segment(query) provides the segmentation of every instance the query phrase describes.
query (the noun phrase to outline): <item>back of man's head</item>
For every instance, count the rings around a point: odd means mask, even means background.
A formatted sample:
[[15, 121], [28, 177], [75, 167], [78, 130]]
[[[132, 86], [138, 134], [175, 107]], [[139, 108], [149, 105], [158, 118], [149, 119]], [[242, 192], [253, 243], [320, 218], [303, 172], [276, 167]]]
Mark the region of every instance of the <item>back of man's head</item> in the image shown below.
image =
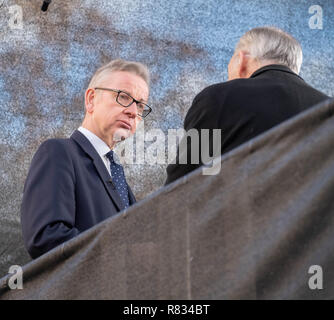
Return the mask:
[[298, 41], [289, 34], [278, 28], [274, 27], [258, 27], [250, 30], [243, 35], [236, 46], [236, 51], [245, 50], [253, 57], [257, 59], [260, 63], [267, 64], [281, 64], [286, 66], [296, 73], [299, 74], [302, 62], [302, 50]]

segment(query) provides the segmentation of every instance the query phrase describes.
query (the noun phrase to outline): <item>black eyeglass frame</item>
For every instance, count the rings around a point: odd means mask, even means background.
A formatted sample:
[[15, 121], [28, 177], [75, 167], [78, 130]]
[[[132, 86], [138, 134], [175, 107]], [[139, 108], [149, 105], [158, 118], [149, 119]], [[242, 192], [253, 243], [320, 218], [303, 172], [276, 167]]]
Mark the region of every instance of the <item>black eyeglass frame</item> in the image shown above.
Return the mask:
[[[112, 89], [108, 88], [97, 87], [93, 89], [96, 90], [104, 90], [113, 92], [117, 93], [116, 102], [122, 106], [128, 108], [126, 107], [130, 107], [134, 102], [137, 104], [139, 103], [144, 105], [144, 106], [148, 108], [147, 110], [146, 108], [147, 113], [148, 114], [142, 115], [138, 113], [136, 114], [142, 118], [148, 117], [146, 116], [151, 113], [152, 109], [150, 106], [143, 102], [135, 99], [129, 94], [128, 93], [121, 90]], [[132, 100], [129, 105], [125, 105], [118, 101], [118, 100], [120, 93], [123, 93], [129, 96]], [[144, 108], [143, 113], [145, 110]]]

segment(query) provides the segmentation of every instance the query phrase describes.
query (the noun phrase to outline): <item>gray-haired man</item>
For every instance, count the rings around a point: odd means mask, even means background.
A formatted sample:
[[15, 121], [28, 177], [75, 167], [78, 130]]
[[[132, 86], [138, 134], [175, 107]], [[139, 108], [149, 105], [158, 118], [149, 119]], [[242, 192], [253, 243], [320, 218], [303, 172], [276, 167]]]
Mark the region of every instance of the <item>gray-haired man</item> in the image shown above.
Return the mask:
[[[300, 44], [292, 36], [277, 28], [271, 27], [259, 27], [246, 32], [239, 41], [228, 66], [228, 82], [213, 85], [205, 89], [195, 97], [194, 101], [185, 118], [184, 127], [186, 131], [193, 129], [209, 129], [211, 133], [209, 146], [220, 149], [221, 154], [225, 153], [263, 132], [304, 110], [329, 97], [308, 85], [299, 75], [302, 59], [302, 50]], [[178, 149], [177, 163], [169, 165], [167, 169], [168, 176], [166, 183], [170, 183], [202, 165], [202, 160], [197, 163], [191, 163], [191, 158], [201, 159], [201, 148], [208, 147], [200, 145], [193, 148], [189, 140], [185, 144], [183, 140], [179, 145], [186, 147]], [[213, 146], [212, 129], [221, 129], [221, 143]], [[180, 164], [178, 160], [181, 156], [187, 160], [187, 164]]]
[[116, 143], [128, 137], [135, 132], [138, 122], [148, 115], [151, 109], [146, 103], [149, 95], [149, 74], [147, 68], [140, 63], [121, 60], [115, 60], [97, 70], [91, 81], [85, 94], [85, 116], [81, 127], [73, 133], [69, 139], [51, 139], [46, 141], [41, 145], [33, 158], [25, 185], [21, 211], [21, 220], [25, 245], [31, 256], [35, 258], [109, 217], [126, 208], [135, 202], [135, 198], [125, 179], [123, 168], [114, 158], [113, 149]]

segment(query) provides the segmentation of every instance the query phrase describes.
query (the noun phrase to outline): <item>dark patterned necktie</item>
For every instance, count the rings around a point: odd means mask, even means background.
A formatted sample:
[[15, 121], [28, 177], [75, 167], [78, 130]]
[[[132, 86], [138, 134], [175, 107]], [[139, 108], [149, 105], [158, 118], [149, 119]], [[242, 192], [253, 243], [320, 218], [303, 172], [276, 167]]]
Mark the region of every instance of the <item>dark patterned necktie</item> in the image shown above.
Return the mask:
[[123, 167], [119, 164], [115, 163], [114, 158], [114, 153], [111, 149], [106, 155], [110, 162], [110, 167], [112, 179], [114, 185], [119, 194], [121, 199], [125, 205], [125, 208], [129, 207], [129, 202], [128, 189], [124, 173]]

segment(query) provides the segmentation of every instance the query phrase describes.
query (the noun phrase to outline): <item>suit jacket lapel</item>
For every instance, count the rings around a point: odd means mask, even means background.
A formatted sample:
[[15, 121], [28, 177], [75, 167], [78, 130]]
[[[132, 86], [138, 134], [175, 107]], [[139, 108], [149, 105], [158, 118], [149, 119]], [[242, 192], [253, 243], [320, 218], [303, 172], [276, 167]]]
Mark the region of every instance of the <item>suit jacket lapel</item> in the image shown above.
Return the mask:
[[125, 207], [119, 195], [111, 181], [111, 178], [102, 160], [99, 155], [95, 149], [89, 141], [80, 131], [76, 130], [70, 137], [75, 140], [93, 161], [95, 167], [98, 173], [98, 175], [102, 181], [109, 196], [110, 196], [116, 207], [119, 211], [123, 210]]

